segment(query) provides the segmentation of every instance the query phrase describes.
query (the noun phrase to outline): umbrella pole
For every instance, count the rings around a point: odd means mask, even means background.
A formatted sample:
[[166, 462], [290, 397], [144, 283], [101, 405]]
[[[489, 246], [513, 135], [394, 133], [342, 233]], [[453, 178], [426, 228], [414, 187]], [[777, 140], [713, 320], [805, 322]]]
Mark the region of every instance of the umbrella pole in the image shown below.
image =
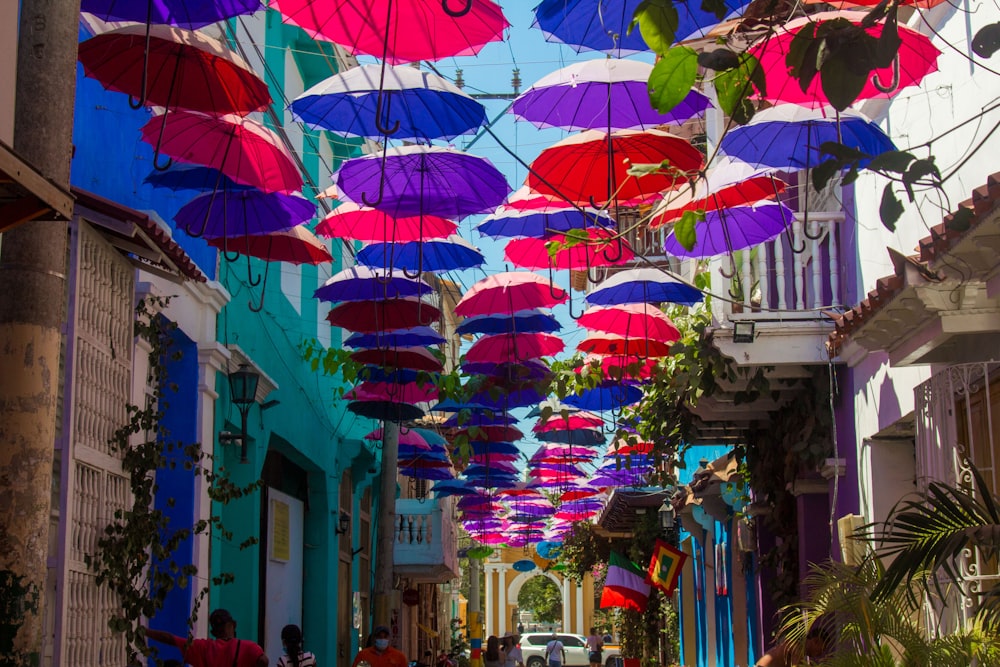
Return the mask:
[[[174, 69], [169, 87], [160, 130], [154, 151], [153, 166], [156, 171], [166, 171], [173, 163], [173, 159], [169, 158], [165, 164], [159, 164], [159, 158], [169, 110], [169, 106], [175, 86], [178, 73], [180, 68], [178, 64]], [[148, 23], [147, 25], [147, 58], [148, 56]], [[143, 85], [144, 92], [146, 84], [144, 80]], [[143, 77], [145, 78], [146, 74], [144, 68]]]
[[145, 42], [142, 75], [141, 73], [140, 95], [134, 103], [130, 95], [129, 106], [136, 111], [146, 105], [147, 92], [149, 49], [151, 40], [151, 19], [153, 0], [147, 0], [147, 18], [145, 26]]

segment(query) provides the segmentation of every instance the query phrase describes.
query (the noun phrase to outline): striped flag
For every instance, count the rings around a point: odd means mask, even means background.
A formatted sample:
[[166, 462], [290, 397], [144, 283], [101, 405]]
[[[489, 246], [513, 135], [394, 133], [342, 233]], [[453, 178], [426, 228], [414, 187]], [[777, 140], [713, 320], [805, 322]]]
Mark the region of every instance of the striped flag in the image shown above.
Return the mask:
[[687, 557], [685, 553], [675, 548], [662, 540], [657, 540], [647, 573], [646, 581], [663, 591], [665, 595], [669, 596], [673, 595], [681, 569]]
[[610, 558], [604, 586], [600, 602], [600, 608], [619, 607], [644, 612], [647, 605], [650, 588], [640, 567], [616, 552], [612, 552]]

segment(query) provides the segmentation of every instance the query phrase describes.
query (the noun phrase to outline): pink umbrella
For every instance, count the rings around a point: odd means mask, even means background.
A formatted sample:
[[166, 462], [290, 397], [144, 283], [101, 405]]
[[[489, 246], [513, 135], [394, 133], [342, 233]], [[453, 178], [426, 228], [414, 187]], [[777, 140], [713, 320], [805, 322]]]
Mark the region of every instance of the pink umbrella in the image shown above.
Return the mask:
[[487, 0], [270, 0], [270, 7], [279, 11], [287, 21], [301, 28], [314, 39], [334, 42], [344, 46], [354, 54], [360, 53], [379, 57], [393, 65], [424, 60], [437, 60], [451, 56], [474, 55], [487, 43], [501, 39], [504, 31], [509, 25], [499, 6]]
[[555, 514], [555, 518], [571, 521], [582, 521], [594, 516], [599, 513], [600, 510], [595, 509], [593, 510], [567, 511], [560, 511]]
[[509, 536], [503, 533], [491, 532], [493, 533], [485, 533], [478, 535], [472, 535], [473, 540], [485, 545], [495, 545], [507, 543], [510, 538]]
[[[567, 244], [567, 236], [562, 234], [552, 234], [543, 239], [535, 238], [521, 238], [508, 242], [505, 251], [505, 258], [516, 266], [534, 270], [551, 268], [556, 269], [584, 270], [590, 267], [610, 266], [627, 263], [635, 257], [634, 253], [627, 243], [612, 231], [597, 229], [587, 229], [587, 234], [590, 240], [582, 243]], [[553, 257], [549, 250], [552, 243], [567, 245], [559, 248]]]
[[[589, 365], [595, 361], [599, 363], [602, 374], [608, 379], [638, 381], [651, 379], [658, 361], [637, 356], [619, 355], [609, 356], [589, 355], [584, 359]], [[583, 368], [578, 368], [576, 372], [581, 373]]]
[[583, 352], [602, 355], [621, 355], [642, 357], [647, 358], [668, 356], [670, 352], [669, 344], [658, 341], [649, 340], [642, 338], [628, 338], [610, 335], [597, 336], [591, 335], [578, 344], [577, 349]]
[[581, 326], [590, 330], [618, 335], [629, 338], [641, 338], [667, 343], [671, 343], [680, 339], [680, 333], [666, 314], [654, 306], [647, 304], [624, 304], [613, 306], [595, 306], [588, 309], [581, 315], [578, 321]]
[[484, 278], [473, 285], [456, 305], [453, 312], [463, 317], [504, 313], [509, 313], [536, 308], [548, 308], [567, 301], [569, 294], [552, 284], [551, 280], [535, 274], [523, 272], [505, 272]]
[[222, 237], [206, 239], [209, 245], [221, 249], [225, 252], [234, 252], [248, 256], [261, 258], [267, 261], [278, 261], [296, 264], [319, 264], [332, 261], [332, 256], [327, 246], [301, 224], [288, 230], [272, 232], [267, 234], [248, 234], [234, 238]]
[[600, 416], [586, 411], [580, 411], [564, 417], [560, 415], [555, 415], [544, 421], [539, 421], [533, 429], [535, 433], [557, 430], [603, 426], [603, 420]]
[[470, 457], [470, 461], [485, 465], [489, 465], [498, 462], [512, 462], [517, 460], [520, 458], [520, 454], [487, 453], [481, 454], [474, 454]]
[[189, 111], [178, 110], [166, 112], [169, 119], [165, 124], [162, 116], [154, 116], [141, 130], [143, 140], [155, 147], [159, 141], [159, 151], [180, 162], [212, 167], [239, 183], [257, 188], [265, 192], [289, 193], [300, 190], [303, 184], [302, 176], [291, 155], [279, 136], [257, 121], [232, 115], [216, 117]]
[[399, 384], [393, 383], [371, 382], [366, 381], [358, 385], [344, 395], [344, 399], [370, 401], [375, 400], [392, 401], [402, 403], [415, 403], [436, 401], [438, 397], [438, 388], [432, 384], [420, 385], [413, 383]]
[[538, 489], [528, 488], [525, 483], [520, 483], [515, 487], [499, 491], [500, 495], [508, 496], [517, 499], [521, 501], [529, 499], [537, 499], [546, 500]]
[[[398, 444], [402, 445], [406, 445], [415, 449], [427, 450], [431, 450], [431, 445], [421, 436], [419, 432], [412, 429], [400, 429]], [[367, 440], [382, 440], [383, 436], [383, 431], [381, 427], [363, 436]]]
[[470, 348], [466, 355], [466, 362], [480, 362], [501, 363], [539, 358], [556, 354], [562, 351], [565, 346], [563, 340], [551, 334], [533, 333], [531, 334], [516, 334], [512, 335], [504, 334], [483, 337]]
[[457, 224], [447, 219], [429, 215], [394, 218], [382, 211], [349, 202], [343, 202], [317, 224], [316, 231], [319, 236], [338, 238], [345, 238], [366, 243], [381, 243], [385, 242], [402, 243], [438, 238], [445, 238], [457, 232]]

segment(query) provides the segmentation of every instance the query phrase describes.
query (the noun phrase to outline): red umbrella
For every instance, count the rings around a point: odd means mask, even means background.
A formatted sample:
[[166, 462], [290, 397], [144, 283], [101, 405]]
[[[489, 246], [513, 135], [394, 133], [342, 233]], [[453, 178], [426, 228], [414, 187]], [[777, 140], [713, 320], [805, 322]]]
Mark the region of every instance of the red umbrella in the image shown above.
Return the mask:
[[319, 264], [332, 261], [332, 257], [326, 245], [303, 226], [298, 226], [289, 230], [260, 235], [245, 235], [232, 238], [223, 237], [207, 239], [208, 245], [224, 250], [272, 261], [278, 261], [296, 264]]
[[639, 338], [626, 338], [619, 336], [595, 336], [591, 335], [578, 344], [577, 349], [583, 352], [604, 355], [620, 355], [644, 357], [661, 357], [668, 356], [670, 347], [667, 343]]
[[475, 283], [455, 306], [454, 312], [463, 317], [504, 313], [509, 313], [536, 308], [547, 308], [566, 302], [568, 298], [567, 292], [555, 286], [550, 280], [539, 275], [525, 272], [506, 272], [490, 276]]
[[558, 337], [550, 334], [538, 333], [508, 335], [504, 334], [483, 337], [472, 346], [466, 354], [466, 361], [473, 362], [480, 362], [501, 363], [531, 359], [557, 354], [564, 349], [564, 342]]
[[216, 117], [189, 111], [167, 111], [168, 120], [156, 115], [141, 130], [143, 140], [179, 162], [212, 167], [239, 183], [252, 186], [266, 192], [290, 193], [302, 189], [302, 177], [291, 155], [278, 135], [257, 121], [232, 115]]
[[626, 242], [611, 231], [588, 228], [587, 234], [591, 240], [558, 248], [554, 256], [549, 251], [549, 243], [566, 244], [567, 236], [560, 234], [552, 234], [543, 239], [535, 238], [521, 238], [508, 242], [505, 251], [505, 258], [516, 266], [534, 270], [550, 268], [559, 269], [582, 270], [592, 267], [608, 266], [627, 263], [634, 259], [634, 253]]
[[619, 455], [627, 455], [635, 453], [640, 454], [648, 454], [652, 452], [654, 446], [652, 442], [638, 442], [633, 445], [621, 440], [617, 440], [608, 447], [608, 456]]
[[[818, 24], [835, 20], [845, 20], [859, 26], [866, 15], [862, 12], [842, 11], [817, 13], [789, 22], [750, 47], [748, 53], [758, 58], [766, 79], [766, 99], [773, 102], [784, 102], [812, 108], [820, 108], [830, 103], [822, 87], [823, 72], [818, 73], [804, 92], [785, 63], [792, 43], [799, 31], [805, 28], [814, 29]], [[898, 34], [901, 41], [895, 63], [889, 67], [875, 70], [858, 96], [858, 100], [893, 97], [902, 88], [918, 84], [928, 74], [937, 70], [937, 58], [941, 53], [926, 36], [902, 25], [898, 25]], [[865, 29], [867, 33], [876, 38], [880, 37], [884, 26], [883, 20]]]
[[436, 307], [412, 297], [391, 300], [344, 302], [332, 309], [326, 318], [331, 325], [355, 332], [368, 333], [384, 332], [429, 325], [439, 319], [440, 311]]
[[279, 11], [288, 22], [298, 26], [315, 39], [333, 42], [344, 46], [353, 53], [361, 53], [382, 58], [393, 65], [424, 60], [437, 60], [445, 57], [476, 54], [485, 44], [501, 39], [504, 31], [509, 25], [499, 6], [487, 0], [271, 0], [268, 6]]
[[558, 430], [603, 426], [603, 419], [599, 416], [593, 413], [585, 411], [580, 411], [567, 415], [566, 417], [558, 416], [554, 416], [545, 421], [539, 421], [533, 429], [535, 433]]
[[444, 218], [428, 215], [394, 218], [382, 211], [349, 202], [343, 202], [317, 225], [316, 232], [320, 236], [349, 239], [366, 243], [375, 243], [388, 242], [401, 243], [438, 238], [445, 238], [457, 232], [457, 224]]
[[647, 304], [625, 304], [613, 306], [595, 306], [588, 309], [581, 315], [578, 321], [581, 326], [590, 330], [618, 335], [628, 338], [637, 338], [669, 343], [680, 340], [680, 333], [666, 314], [654, 306]]
[[159, 25], [148, 25], [149, 35], [147, 48], [146, 25], [131, 25], [97, 35], [79, 44], [79, 56], [85, 75], [99, 81], [105, 88], [140, 98], [139, 104], [148, 104], [170, 109], [188, 109], [217, 115], [233, 113], [243, 115], [266, 108], [272, 101], [267, 85], [246, 63], [221, 42], [199, 32]]
[[[686, 182], [702, 168], [704, 161], [702, 153], [683, 138], [659, 130], [614, 132], [610, 134], [589, 130], [568, 137], [546, 149], [532, 162], [527, 181], [528, 186], [536, 192], [563, 198], [578, 205], [589, 204], [597, 207], [612, 201], [622, 204], [642, 202], [657, 198], [661, 192]], [[668, 163], [675, 171], [635, 177], [627, 173], [632, 164]]]
[[443, 365], [428, 349], [421, 347], [405, 347], [401, 348], [376, 348], [359, 350], [352, 353], [349, 357], [355, 361], [364, 364], [376, 365], [388, 368], [405, 369], [432, 372], [438, 372], [443, 370]]
[[517, 428], [512, 426], [494, 425], [485, 425], [483, 426], [477, 426], [459, 430], [457, 433], [467, 435], [470, 441], [481, 442], [512, 442], [522, 438], [524, 434]]

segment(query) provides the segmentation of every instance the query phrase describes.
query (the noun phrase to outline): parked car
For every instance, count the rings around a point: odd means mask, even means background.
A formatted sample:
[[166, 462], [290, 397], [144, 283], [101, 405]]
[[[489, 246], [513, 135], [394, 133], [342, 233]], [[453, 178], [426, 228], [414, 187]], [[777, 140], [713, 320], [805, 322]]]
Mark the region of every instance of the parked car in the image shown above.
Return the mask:
[[[545, 649], [548, 643], [553, 637], [552, 633], [548, 632], [529, 633], [521, 634], [520, 646], [525, 667], [545, 667]], [[564, 644], [566, 658], [563, 667], [589, 667], [589, 654], [586, 647], [586, 639], [583, 635], [562, 633], [556, 633], [556, 637]], [[620, 663], [620, 648], [616, 645], [606, 645], [602, 653], [605, 667], [614, 667]]]

